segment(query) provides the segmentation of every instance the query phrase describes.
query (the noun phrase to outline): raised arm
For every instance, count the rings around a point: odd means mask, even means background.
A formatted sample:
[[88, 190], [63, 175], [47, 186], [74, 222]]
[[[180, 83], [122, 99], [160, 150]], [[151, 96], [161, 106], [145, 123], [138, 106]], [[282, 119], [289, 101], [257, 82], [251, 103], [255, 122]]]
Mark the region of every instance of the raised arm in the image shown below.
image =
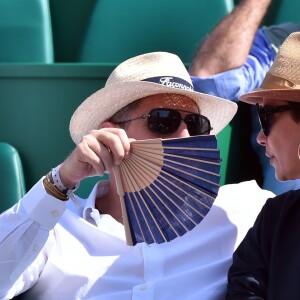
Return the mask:
[[[0, 215], [0, 299], [10, 299], [14, 296], [29, 289], [39, 278], [51, 252], [51, 247], [56, 244], [54, 231], [56, 225], [64, 215], [66, 208], [66, 202], [52, 194], [53, 190], [47, 190], [41, 179], [15, 206]], [[119, 164], [122, 159], [129, 151], [130, 146], [128, 138], [124, 130], [113, 128], [104, 128], [97, 130], [93, 130], [90, 134], [86, 135], [71, 154], [61, 165], [60, 179], [66, 187], [71, 188], [83, 179], [93, 175], [101, 175], [105, 171], [110, 171], [114, 163]]]
[[245, 63], [253, 42], [254, 37], [264, 17], [271, 2], [271, 0], [242, 0], [213, 30], [206, 38], [200, 46], [193, 60], [189, 73], [193, 76], [205, 77], [217, 74], [226, 71], [240, 67]]

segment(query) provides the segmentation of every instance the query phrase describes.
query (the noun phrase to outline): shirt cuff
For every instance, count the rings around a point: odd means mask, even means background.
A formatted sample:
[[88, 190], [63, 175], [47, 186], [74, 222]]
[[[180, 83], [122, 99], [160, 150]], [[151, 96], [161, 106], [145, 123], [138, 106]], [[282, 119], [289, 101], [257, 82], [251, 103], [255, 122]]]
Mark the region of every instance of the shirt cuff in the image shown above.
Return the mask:
[[28, 215], [30, 219], [31, 219], [41, 225], [41, 227], [47, 230], [51, 230], [57, 223], [66, 209], [66, 205], [67, 201], [62, 201], [48, 194], [45, 190], [43, 183], [43, 178], [37, 182], [25, 196], [21, 199], [20, 203]]

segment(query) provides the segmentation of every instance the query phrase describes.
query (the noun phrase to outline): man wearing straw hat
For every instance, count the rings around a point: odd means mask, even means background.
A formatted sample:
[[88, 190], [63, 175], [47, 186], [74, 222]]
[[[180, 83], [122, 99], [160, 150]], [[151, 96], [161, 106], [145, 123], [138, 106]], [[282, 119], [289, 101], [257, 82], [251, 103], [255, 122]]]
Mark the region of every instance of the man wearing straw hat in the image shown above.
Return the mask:
[[[0, 299], [6, 299], [25, 292], [24, 299], [211, 299], [223, 299], [226, 288], [226, 276], [233, 252], [255, 219], [265, 200], [274, 194], [260, 189], [254, 181], [221, 187], [217, 198], [202, 222], [184, 235], [165, 243], [148, 245], [144, 243], [128, 246], [126, 241], [121, 204], [117, 191], [114, 168], [127, 158], [131, 150], [130, 142], [134, 140], [160, 138], [184, 138], [193, 135], [217, 135], [230, 121], [236, 112], [236, 103], [212, 96], [195, 92], [189, 75], [184, 65], [176, 55], [163, 52], [154, 52], [134, 57], [120, 64], [109, 77], [104, 88], [100, 89], [83, 102], [73, 114], [70, 124], [70, 134], [77, 147], [67, 159], [41, 179], [18, 203], [0, 216], [0, 264], [1, 268], [0, 285]], [[83, 178], [101, 174], [110, 172], [110, 180], [99, 182], [86, 200], [74, 196], [74, 190]], [[76, 199], [77, 206], [69, 198]], [[163, 112], [166, 119], [160, 118]]]

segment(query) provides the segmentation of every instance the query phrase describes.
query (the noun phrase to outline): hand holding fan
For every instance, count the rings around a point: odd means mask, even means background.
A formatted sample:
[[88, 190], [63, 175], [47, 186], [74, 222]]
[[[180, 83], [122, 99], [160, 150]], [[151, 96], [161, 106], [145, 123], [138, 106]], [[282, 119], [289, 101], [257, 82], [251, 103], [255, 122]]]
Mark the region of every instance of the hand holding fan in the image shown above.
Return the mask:
[[129, 156], [120, 165], [115, 167], [115, 172], [117, 187], [120, 198], [126, 235], [127, 245], [133, 245], [142, 242], [149, 244], [167, 242], [188, 232], [201, 222], [210, 209], [218, 192], [220, 176], [220, 153], [217, 147], [216, 137], [212, 135], [203, 135], [184, 138], [142, 140], [132, 142]]

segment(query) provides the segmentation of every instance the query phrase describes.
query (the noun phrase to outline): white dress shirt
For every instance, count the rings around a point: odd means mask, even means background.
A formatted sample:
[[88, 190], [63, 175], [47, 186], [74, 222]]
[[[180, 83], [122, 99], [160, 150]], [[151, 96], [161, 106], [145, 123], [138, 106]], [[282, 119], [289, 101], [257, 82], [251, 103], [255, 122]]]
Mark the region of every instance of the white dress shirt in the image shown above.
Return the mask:
[[81, 209], [77, 208], [72, 201], [65, 202], [58, 200], [46, 193], [41, 180], [12, 208], [0, 215], [0, 299], [7, 299], [28, 290], [21, 299], [65, 300], [74, 299], [105, 299], [109, 300], [144, 299], [202, 299], [224, 299], [227, 279], [227, 271], [231, 263], [231, 255], [254, 222], [256, 217], [267, 198], [275, 196], [270, 192], [261, 190], [254, 181], [220, 187], [218, 196], [208, 214], [199, 225], [183, 236], [166, 243], [147, 245], [143, 243], [132, 246], [126, 246], [124, 227], [109, 215], [101, 214], [95, 208], [95, 198], [108, 192], [108, 182], [104, 181], [97, 183], [88, 199], [78, 199]]

